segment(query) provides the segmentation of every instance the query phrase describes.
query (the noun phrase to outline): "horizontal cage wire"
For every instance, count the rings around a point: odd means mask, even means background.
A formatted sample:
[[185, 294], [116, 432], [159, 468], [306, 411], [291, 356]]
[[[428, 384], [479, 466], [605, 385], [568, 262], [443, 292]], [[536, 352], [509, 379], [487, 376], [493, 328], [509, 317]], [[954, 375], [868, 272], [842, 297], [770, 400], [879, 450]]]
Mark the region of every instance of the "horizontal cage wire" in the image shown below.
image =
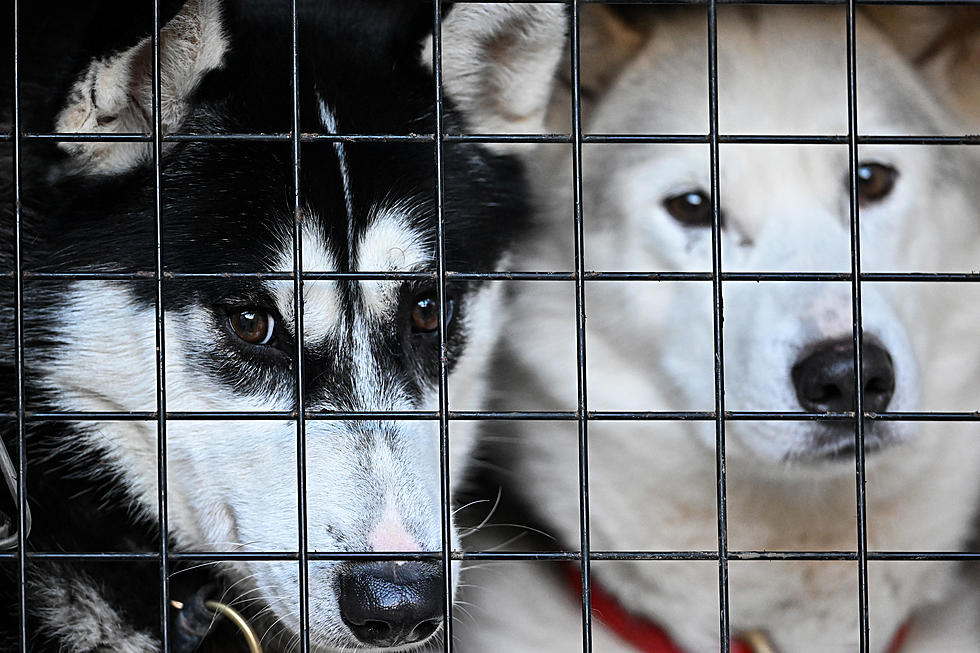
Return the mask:
[[[11, 58], [13, 69], [13, 127], [0, 138], [13, 151], [14, 270], [0, 272], [0, 278], [13, 280], [16, 410], [0, 413], [0, 423], [17, 424], [17, 545], [0, 558], [18, 564], [20, 651], [30, 651], [28, 565], [33, 560], [158, 564], [159, 630], [163, 651], [173, 647], [170, 582], [173, 564], [239, 561], [295, 562], [298, 570], [299, 652], [315, 651], [310, 635], [310, 561], [436, 561], [442, 574], [443, 651], [454, 651], [453, 564], [463, 561], [562, 561], [577, 564], [581, 580], [582, 651], [592, 653], [594, 620], [591, 563], [595, 561], [704, 561], [717, 563], [718, 633], [722, 651], [732, 650], [729, 561], [844, 561], [856, 563], [861, 652], [870, 651], [868, 561], [977, 561], [980, 551], [878, 551], [868, 549], [865, 442], [866, 424], [878, 422], [979, 422], [980, 411], [872, 411], [865, 406], [862, 288], [869, 284], [980, 283], [980, 271], [940, 272], [867, 272], [863, 271], [858, 192], [859, 149], [863, 145], [980, 146], [980, 134], [880, 135], [859, 132], [855, 16], [859, 6], [893, 4], [888, 0], [697, 0], [687, 2], [562, 0], [568, 11], [571, 91], [571, 129], [568, 133], [476, 134], [447, 132], [444, 115], [441, 2], [432, 0], [432, 52], [434, 132], [417, 134], [326, 134], [301, 132], [299, 62], [300, 42], [297, 0], [291, 0], [291, 130], [283, 133], [163, 133], [161, 101], [161, 0], [152, 0], [152, 130], [148, 133], [65, 133], [24, 131], [21, 98], [21, 58], [20, 1], [14, 0]], [[305, 405], [304, 346], [295, 347], [294, 411], [189, 411], [168, 409], [164, 301], [170, 281], [257, 279], [291, 282], [292, 326], [298, 342], [304, 342], [304, 281], [426, 281], [435, 283], [438, 301], [438, 408], [434, 410], [314, 410]], [[438, 424], [439, 495], [441, 550], [410, 552], [318, 552], [308, 547], [307, 424], [331, 420], [382, 420], [429, 421]], [[418, 143], [432, 146], [435, 164], [436, 259], [432, 270], [346, 271], [304, 269], [304, 216], [301, 145], [310, 143]], [[158, 552], [75, 552], [34, 550], [29, 546], [27, 494], [30, 454], [26, 433], [30, 424], [45, 422], [109, 422], [115, 421], [156, 423]], [[155, 409], [147, 411], [31, 411], [26, 402], [24, 307], [32, 282], [49, 281], [114, 281], [154, 284]], [[172, 551], [168, 494], [168, 424], [193, 420], [283, 420], [295, 423], [297, 551]], [[56, 272], [25, 270], [22, 195], [24, 144], [43, 143], [147, 143], [152, 151], [155, 269]], [[165, 143], [289, 143], [292, 166], [292, 269], [269, 272], [191, 272], [170, 269], [165, 263], [162, 154]], [[719, 132], [718, 6], [736, 4], [777, 5], [839, 5], [845, 12], [847, 134], [729, 134]], [[725, 282], [802, 282], [847, 284], [850, 296], [856, 410], [840, 412], [730, 410], [725, 401]], [[830, 421], [846, 423], [854, 431], [855, 550], [824, 551], [737, 550], [729, 547], [725, 426], [729, 423]], [[452, 424], [460, 421], [499, 422], [537, 420], [575, 423], [578, 469], [578, 551], [463, 551], [454, 544], [450, 457]], [[590, 133], [582, 126], [581, 7], [590, 4], [701, 4], [706, 9], [708, 133], [674, 134]], [[574, 286], [576, 373], [574, 410], [454, 410], [449, 401], [448, 283], [461, 282], [552, 282]], [[447, 263], [444, 208], [446, 203], [444, 145], [459, 143], [565, 144], [571, 147], [573, 269], [557, 271], [456, 271]], [[591, 423], [699, 421], [714, 424], [717, 542], [715, 550], [626, 551], [594, 549], [590, 529], [590, 427]], [[730, 271], [723, 269], [720, 146], [725, 145], [828, 145], [847, 148], [849, 271], [825, 272]], [[713, 404], [711, 410], [609, 411], [589, 407], [587, 366], [587, 282], [710, 283], [712, 304]], [[708, 146], [711, 216], [711, 269], [702, 271], [653, 270], [645, 271], [589, 270], [582, 168], [582, 147], [593, 144], [698, 144]], [[951, 6], [975, 4], [970, 0], [902, 0], [902, 5]]]

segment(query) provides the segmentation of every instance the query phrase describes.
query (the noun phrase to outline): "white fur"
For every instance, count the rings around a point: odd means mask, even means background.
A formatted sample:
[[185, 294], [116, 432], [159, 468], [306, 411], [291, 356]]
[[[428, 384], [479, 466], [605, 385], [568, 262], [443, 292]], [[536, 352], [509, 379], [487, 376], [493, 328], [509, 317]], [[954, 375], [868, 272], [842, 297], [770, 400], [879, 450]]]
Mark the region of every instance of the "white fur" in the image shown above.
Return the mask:
[[[707, 282], [601, 282], [587, 284], [588, 393], [590, 410], [713, 410], [712, 289]], [[592, 422], [590, 426], [591, 528], [593, 549], [712, 550], [718, 548], [713, 422]], [[727, 223], [722, 237], [724, 270], [848, 271], [847, 154], [845, 146], [721, 146], [720, 199]], [[831, 9], [767, 7], [758, 11], [722, 7], [719, 13], [720, 117], [724, 133], [846, 133], [843, 12]], [[819, 427], [811, 422], [731, 422], [727, 422], [728, 546], [733, 550], [856, 550], [854, 462], [788, 463]], [[587, 270], [711, 270], [710, 231], [680, 226], [661, 207], [664, 197], [695, 187], [709, 188], [709, 155], [705, 145], [588, 145], [583, 152]], [[967, 423], [882, 424], [902, 442], [868, 457], [868, 545], [871, 550], [956, 550], [963, 547], [980, 491], [976, 429]], [[900, 171], [893, 195], [861, 210], [864, 271], [970, 271], [980, 240], [975, 217], [977, 153], [963, 148], [861, 146], [859, 159], [890, 163]], [[730, 282], [724, 284], [725, 390], [728, 410], [799, 411], [788, 372], [808, 343], [851, 335], [849, 283]], [[977, 290], [965, 285], [864, 283], [864, 330], [882, 340], [894, 359], [897, 389], [888, 410], [970, 410], [975, 406], [980, 358], [974, 346]], [[848, 562], [765, 562], [749, 560], [730, 563], [731, 630], [766, 628], [781, 651], [855, 651], [859, 631], [856, 565]], [[585, 130], [598, 133], [707, 132], [705, 21], [701, 11], [664, 19], [595, 106]], [[573, 287], [521, 286], [506, 340], [520, 364], [503, 409], [573, 409], [576, 391]], [[710, 562], [597, 562], [594, 577], [634, 612], [663, 624], [687, 651], [718, 649], [718, 564]], [[578, 651], [580, 609], [547, 566], [520, 569], [482, 576], [494, 615], [462, 636], [464, 650]], [[961, 128], [870, 24], [861, 21], [859, 126], [862, 133], [963, 133]], [[579, 545], [577, 450], [574, 424], [531, 422], [517, 426], [511, 446], [520, 488], [567, 549]], [[918, 628], [950, 594], [954, 563], [870, 563], [871, 651], [882, 651], [902, 622], [919, 611]], [[569, 269], [571, 183], [567, 152], [542, 148], [537, 171], [545, 222], [541, 237], [518, 256], [514, 269]], [[980, 647], [975, 620], [960, 619], [915, 650], [938, 650], [950, 641], [969, 641], [968, 651]], [[596, 626], [603, 651], [630, 650]]]

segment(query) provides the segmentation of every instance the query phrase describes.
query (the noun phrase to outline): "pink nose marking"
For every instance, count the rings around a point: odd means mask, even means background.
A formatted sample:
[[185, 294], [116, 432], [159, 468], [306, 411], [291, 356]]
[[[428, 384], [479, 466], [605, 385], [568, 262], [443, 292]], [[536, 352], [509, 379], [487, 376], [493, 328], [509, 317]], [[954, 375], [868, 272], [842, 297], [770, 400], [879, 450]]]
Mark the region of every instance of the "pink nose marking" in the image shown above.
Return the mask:
[[407, 531], [393, 506], [389, 503], [382, 517], [375, 525], [368, 536], [368, 542], [373, 551], [386, 552], [414, 552], [421, 551], [421, 547]]

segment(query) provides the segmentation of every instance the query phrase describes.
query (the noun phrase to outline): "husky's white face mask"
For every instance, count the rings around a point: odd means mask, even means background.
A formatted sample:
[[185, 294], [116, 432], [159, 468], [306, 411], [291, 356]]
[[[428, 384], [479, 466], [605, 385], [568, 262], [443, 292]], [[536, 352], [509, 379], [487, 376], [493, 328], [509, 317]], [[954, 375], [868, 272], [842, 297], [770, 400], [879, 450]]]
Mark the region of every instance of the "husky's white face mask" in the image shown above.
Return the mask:
[[[293, 553], [304, 544], [314, 553], [438, 551], [459, 541], [451, 530], [445, 543], [439, 423], [431, 419], [319, 418], [315, 412], [436, 411], [439, 407], [439, 313], [445, 316], [449, 406], [467, 410], [481, 407], [486, 362], [494, 346], [502, 288], [491, 283], [450, 283], [442, 306], [432, 273], [438, 261], [434, 150], [430, 143], [308, 143], [301, 147], [301, 251], [303, 273], [406, 273], [396, 280], [305, 279], [300, 298], [287, 274], [295, 268], [292, 157], [287, 143], [166, 143], [161, 174], [164, 296], [162, 394], [157, 397], [157, 331], [153, 281], [77, 281], [56, 289], [57, 305], [38, 307], [36, 315], [57, 345], [30, 363], [59, 409], [73, 411], [156, 411], [222, 413], [276, 412], [272, 418], [174, 416], [165, 423], [166, 507], [171, 538], [180, 550]], [[246, 9], [193, 0], [165, 27], [161, 39], [161, 118], [165, 131], [289, 133], [291, 126], [289, 15], [262, 16], [261, 29]], [[421, 54], [425, 20], [405, 21], [407, 9], [378, 11], [378, 24], [367, 28], [357, 12], [328, 4], [300, 15], [300, 129], [304, 132], [373, 134], [433, 132], [433, 78]], [[464, 6], [449, 12], [443, 25], [446, 129], [465, 132], [468, 120], [488, 122], [497, 130], [539, 130], [549, 79], [560, 54], [564, 24], [560, 6]], [[310, 638], [316, 648], [395, 647], [423, 642], [441, 625], [446, 584], [437, 561], [374, 564], [323, 560], [309, 563]], [[66, 143], [74, 195], [57, 261], [73, 269], [153, 271], [155, 265], [153, 180], [148, 148], [142, 143]], [[452, 270], [493, 270], [526, 214], [521, 169], [504, 147], [445, 144], [445, 257]], [[140, 132], [152, 129], [148, 40], [130, 49], [93, 62], [79, 79], [57, 124], [62, 132]], [[73, 447], [98, 454], [123, 485], [141, 519], [159, 518], [157, 422], [137, 419], [84, 424]], [[246, 559], [221, 564], [233, 584], [226, 597], [262, 615], [287, 642], [300, 630], [300, 566], [295, 560], [259, 561]], [[462, 476], [471, 450], [470, 425], [452, 423], [449, 464], [454, 482]], [[297, 424], [298, 322], [302, 322], [303, 429]], [[346, 48], [353, 32], [377, 47]]]

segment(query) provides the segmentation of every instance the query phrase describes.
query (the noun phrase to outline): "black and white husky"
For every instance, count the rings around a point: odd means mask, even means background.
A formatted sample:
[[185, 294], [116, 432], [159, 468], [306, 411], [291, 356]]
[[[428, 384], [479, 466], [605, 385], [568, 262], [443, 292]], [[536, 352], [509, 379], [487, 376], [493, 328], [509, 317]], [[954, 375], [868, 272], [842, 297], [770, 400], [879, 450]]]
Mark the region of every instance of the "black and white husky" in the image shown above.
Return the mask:
[[[856, 551], [854, 423], [738, 420], [726, 423], [728, 547], [733, 551]], [[856, 386], [849, 282], [724, 282], [725, 399], [728, 411], [852, 411]], [[712, 551], [718, 548], [715, 430], [711, 421], [594, 421], [589, 425], [590, 527], [592, 550]], [[597, 411], [711, 411], [714, 407], [713, 288], [702, 281], [600, 281], [586, 284], [588, 408]], [[722, 269], [743, 272], [849, 272], [848, 150], [844, 145], [722, 144], [719, 151]], [[847, 134], [845, 15], [839, 7], [721, 7], [718, 28], [719, 129], [725, 134]], [[586, 270], [711, 271], [710, 151], [704, 144], [614, 143], [584, 146], [583, 177]], [[967, 272], [977, 269], [980, 154], [977, 148], [875, 143], [860, 145], [857, 173], [864, 272]], [[583, 18], [581, 67], [588, 133], [703, 134], [708, 130], [706, 16], [702, 7], [644, 13], [632, 24], [609, 10]], [[978, 290], [974, 283], [868, 282], [862, 283], [864, 408], [869, 412], [973, 411], [980, 396], [980, 351], [976, 346]], [[980, 434], [974, 422], [868, 420], [865, 434], [868, 546], [871, 551], [966, 551], [980, 492]], [[886, 22], [907, 35], [901, 46], [919, 57], [911, 62], [888, 41], [891, 34], [859, 13], [857, 27], [858, 123], [861, 134], [964, 134], [977, 129], [977, 7], [945, 29], [932, 30], [949, 16], [936, 8], [935, 20]], [[729, 564], [730, 630], [741, 651], [843, 652], [860, 650], [858, 571], [854, 561], [736, 559]], [[719, 565], [713, 560], [594, 561], [593, 565], [594, 651], [718, 651], [719, 647]], [[980, 651], [980, 588], [955, 561], [871, 560], [867, 566], [871, 652]], [[506, 563], [474, 571], [466, 651], [581, 651], [581, 596], [555, 563]], [[504, 341], [515, 372], [500, 407], [509, 410], [574, 410], [576, 403], [575, 297], [571, 285], [535, 283], [520, 289]], [[535, 421], [497, 425], [514, 472], [504, 489], [521, 493], [562, 551], [580, 546], [578, 451], [575, 424]], [[514, 256], [521, 270], [572, 269], [572, 188], [567, 151], [547, 145], [534, 178], [543, 210], [540, 233]], [[970, 121], [965, 125], [950, 113], [954, 106]], [[939, 37], [922, 43], [922, 27]]]
[[[293, 284], [287, 274], [294, 266], [293, 229], [299, 218], [304, 272], [423, 272], [437, 269], [434, 143], [305, 142], [301, 147], [301, 205], [295, 214], [291, 143], [227, 140], [164, 143], [160, 176], [165, 410], [172, 412], [281, 411], [279, 419], [174, 419], [166, 422], [166, 507], [172, 551], [295, 552], [299, 545], [296, 400], [297, 333]], [[157, 410], [155, 175], [149, 142], [61, 142], [59, 155], [33, 141], [23, 150], [24, 389], [27, 414], [82, 411], [151, 413]], [[435, 280], [414, 277], [402, 280], [309, 279], [303, 283], [303, 403], [308, 410], [403, 411], [437, 409], [439, 365], [438, 311], [446, 313], [450, 403], [479, 407], [483, 369], [497, 331], [500, 290], [488, 284], [450, 283], [446, 306], [438, 306]], [[438, 427], [430, 420], [309, 420], [305, 426], [305, 498], [307, 547], [316, 552], [431, 551], [442, 548]], [[299, 2], [298, 104], [303, 134], [432, 134], [435, 128], [434, 79], [423, 42], [432, 31], [432, 3]], [[29, 418], [26, 425], [27, 493], [34, 522], [27, 541], [31, 552], [158, 552], [158, 430], [153, 418], [44, 421]], [[288, 134], [293, 118], [290, 3], [189, 1], [164, 20], [160, 58], [160, 119], [165, 133]], [[499, 131], [538, 130], [564, 28], [560, 7], [461, 6], [445, 13], [445, 130], [457, 133], [478, 122]], [[28, 648], [33, 651], [159, 651], [160, 562], [55, 560], [33, 557], [26, 563]], [[436, 561], [393, 563], [314, 561], [309, 564], [309, 635], [313, 650], [416, 647], [440, 628], [444, 582]], [[521, 167], [504, 147], [451, 143], [445, 145], [445, 253], [449, 270], [494, 270], [526, 213]], [[112, 135], [151, 131], [153, 121], [151, 40], [134, 37], [75, 64], [55, 117], [39, 130]], [[172, 562], [171, 598], [183, 602], [222, 597], [254, 621], [267, 649], [294, 647], [301, 625], [297, 560], [240, 559], [194, 570]], [[12, 147], [3, 151], [2, 411], [16, 413]], [[19, 648], [18, 565], [4, 566], [0, 650]], [[45, 53], [43, 3], [25, 3], [21, 34], [23, 69]], [[21, 110], [27, 124], [50, 100], [60, 81], [31, 79], [25, 74]], [[453, 478], [463, 471], [470, 446], [467, 427], [452, 425]], [[170, 633], [174, 651], [197, 645], [177, 612]], [[19, 436], [16, 420], [3, 420], [3, 441], [16, 460]], [[234, 634], [207, 637], [208, 650], [230, 651], [241, 645]], [[50, 273], [121, 273], [117, 279], [61, 279]], [[4, 79], [2, 126], [9, 132], [11, 79]], [[88, 3], [65, 3], [64, 10], [85, 14]]]

